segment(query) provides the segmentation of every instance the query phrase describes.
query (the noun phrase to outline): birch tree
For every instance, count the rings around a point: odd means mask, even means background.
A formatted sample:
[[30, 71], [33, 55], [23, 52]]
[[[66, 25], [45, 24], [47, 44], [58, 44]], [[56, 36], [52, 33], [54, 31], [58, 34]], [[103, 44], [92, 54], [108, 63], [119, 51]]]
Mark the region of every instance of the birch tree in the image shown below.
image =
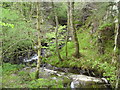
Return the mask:
[[37, 27], [38, 41], [38, 52], [37, 50], [38, 56], [37, 65], [36, 69], [35, 78], [38, 79], [39, 77], [39, 70], [41, 62], [40, 62], [42, 58], [41, 55], [41, 34], [40, 30], [41, 32], [40, 27], [41, 22], [40, 13], [40, 2], [37, 2], [37, 6], [36, 4], [37, 8]]

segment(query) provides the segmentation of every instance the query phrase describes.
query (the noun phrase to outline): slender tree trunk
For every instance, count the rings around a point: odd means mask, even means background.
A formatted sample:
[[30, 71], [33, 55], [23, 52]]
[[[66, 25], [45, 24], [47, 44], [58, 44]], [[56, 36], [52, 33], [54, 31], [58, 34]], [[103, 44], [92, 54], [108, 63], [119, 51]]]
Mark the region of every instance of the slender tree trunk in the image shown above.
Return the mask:
[[32, 17], [33, 11], [33, 3], [30, 2], [29, 5], [30, 3], [30, 9], [29, 20], [32, 21]]
[[70, 13], [69, 15], [70, 7], [70, 2], [68, 2], [68, 6], [67, 15], [67, 26], [66, 39], [66, 46], [65, 50], [66, 54], [66, 60], [68, 56], [68, 54], [67, 45], [69, 32], [70, 30]]
[[[118, 88], [119, 80], [119, 71], [120, 73], [119, 68], [120, 58], [118, 44], [117, 46], [118, 40], [118, 31], [120, 28], [119, 27], [119, 23], [116, 24], [116, 30], [117, 28], [115, 38], [115, 42], [114, 53], [116, 57], [117, 55], [117, 59], [116, 62], [117, 60], [116, 65], [117, 69], [116, 76], [116, 84], [115, 88], [117, 89]], [[118, 53], [117, 51], [118, 48]]]
[[[116, 27], [117, 31], [116, 29], [115, 43], [115, 48], [114, 46], [115, 55], [116, 53], [118, 58], [117, 59], [117, 66], [116, 64], [117, 68], [116, 78], [117, 76], [116, 81], [116, 87], [115, 85], [116, 90], [119, 88], [120, 88], [120, 0], [118, 3], [118, 23], [116, 23]], [[117, 50], [118, 50], [118, 51], [117, 52]]]
[[[68, 34], [67, 35], [68, 31], [66, 32], [66, 41], [65, 44], [66, 44], [65, 51], [66, 52], [66, 60], [68, 56], [67, 43], [68, 42]], [[68, 30], [68, 29], [67, 29]]]
[[56, 14], [55, 13], [56, 25], [55, 31], [56, 41], [56, 51], [58, 55], [59, 60], [62, 61], [61, 55], [60, 54], [59, 50], [58, 46], [59, 48], [58, 43], [58, 35], [57, 37], [58, 33], [58, 18]]
[[70, 23], [71, 29], [73, 32], [73, 38], [75, 46], [75, 50], [74, 57], [79, 58], [81, 56], [79, 50], [79, 42], [78, 41], [76, 29], [75, 29], [73, 21], [74, 21], [74, 17], [73, 19], [74, 15], [73, 17], [74, 7], [74, 2], [70, 2]]
[[59, 50], [58, 46], [59, 48], [58, 41], [58, 29], [59, 23], [58, 22], [58, 18], [55, 8], [54, 3], [52, 1], [53, 12], [55, 16], [56, 27], [55, 30], [55, 34], [56, 40], [55, 38], [56, 44], [56, 50], [59, 60], [62, 61], [61, 55], [60, 54]]
[[[117, 69], [116, 76], [116, 87], [115, 85], [116, 89], [119, 87], [120, 87], [120, 44], [119, 46], [120, 42], [119, 40], [120, 38], [120, 24], [118, 22], [117, 26], [116, 30], [117, 28], [117, 30], [115, 38], [115, 45], [114, 50], [115, 56], [119, 57], [117, 59], [116, 65]], [[118, 50], [118, 51], [117, 52], [117, 50]]]
[[38, 79], [39, 77], [39, 70], [41, 62], [40, 61], [42, 57], [41, 56], [41, 37], [40, 33], [41, 35], [40, 30], [40, 19], [41, 21], [40, 16], [40, 2], [37, 2], [37, 25], [38, 39], [38, 57], [36, 71], [35, 78]]

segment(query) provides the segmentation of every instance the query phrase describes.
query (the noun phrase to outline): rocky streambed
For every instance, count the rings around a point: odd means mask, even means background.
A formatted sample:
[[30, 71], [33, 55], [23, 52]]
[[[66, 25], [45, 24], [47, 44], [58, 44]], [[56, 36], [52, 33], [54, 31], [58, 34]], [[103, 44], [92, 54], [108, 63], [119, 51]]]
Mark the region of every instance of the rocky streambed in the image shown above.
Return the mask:
[[[41, 67], [40, 70], [39, 78], [43, 78], [48, 79], [55, 80], [57, 81], [62, 80], [62, 82], [65, 88], [105, 88], [109, 90], [110, 88], [111, 90], [110, 85], [106, 79], [104, 78], [99, 78], [83, 75], [71, 73], [67, 73], [54, 70], [48, 69], [45, 67]], [[35, 72], [35, 68], [36, 70], [35, 66], [34, 68], [28, 67], [23, 68], [24, 71], [28, 70], [30, 73]]]
[[[94, 77], [89, 75], [88, 77], [86, 73], [85, 75], [85, 71], [79, 70], [77, 69], [79, 68], [59, 68], [46, 63], [45, 63], [43, 64], [42, 64], [39, 71], [40, 71], [39, 78], [43, 78], [52, 80], [56, 80], [57, 81], [62, 80], [62, 82], [65, 88], [102, 88], [111, 89], [111, 86], [105, 78], [100, 78]], [[38, 57], [36, 53], [34, 56], [33, 56], [29, 59], [24, 59], [24, 62], [27, 63], [31, 62], [33, 63], [34, 61], [35, 63]], [[25, 66], [27, 67], [23, 68], [23, 70], [28, 71], [30, 73], [35, 72], [36, 68], [35, 67], [31, 67], [27, 66], [29, 67]]]

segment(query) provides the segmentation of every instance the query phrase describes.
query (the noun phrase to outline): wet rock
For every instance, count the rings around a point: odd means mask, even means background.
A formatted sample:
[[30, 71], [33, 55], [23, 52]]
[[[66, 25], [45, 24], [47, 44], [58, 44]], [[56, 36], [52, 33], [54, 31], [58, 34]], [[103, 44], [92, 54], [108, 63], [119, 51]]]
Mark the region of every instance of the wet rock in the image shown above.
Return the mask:
[[70, 88], [104, 88], [106, 87], [102, 84], [98, 84], [93, 81], [86, 81], [88, 82], [83, 81], [79, 81], [75, 80], [76, 81], [72, 81], [70, 86], [72, 87]]
[[54, 69], [54, 67], [52, 65], [48, 64], [46, 64], [46, 69]]
[[[104, 78], [98, 78], [84, 75], [69, 73], [62, 72], [58, 71], [56, 71], [52, 68], [55, 68], [49, 64], [47, 64], [46, 67], [41, 67], [39, 71], [40, 72], [39, 74], [39, 78], [45, 78], [54, 80], [58, 81], [61, 80], [64, 86], [64, 87], [79, 88], [104, 88], [109, 89], [109, 87], [105, 84], [108, 84], [108, 81]], [[26, 70], [30, 69], [30, 72], [35, 72], [36, 68], [30, 68], [28, 67], [23, 69]]]
[[87, 81], [85, 82], [89, 81], [93, 81], [97, 83], [103, 83], [103, 82], [100, 78], [90, 77], [92, 76], [80, 75], [71, 75], [70, 77], [74, 80], [83, 81]]
[[34, 70], [29, 72], [32, 72], [36, 69], [31, 69], [31, 67], [26, 67], [21, 70], [25, 71], [32, 70]]
[[55, 77], [53, 77], [50, 79], [57, 80], [57, 78]]
[[82, 75], [71, 75], [70, 77], [74, 80], [72, 81], [70, 86], [72, 87], [70, 88], [107, 88], [107, 86], [106, 86], [104, 81], [102, 79], [88, 76]]
[[[57, 71], [51, 70], [44, 68], [44, 72], [45, 72], [51, 77], [53, 75], [58, 78], [58, 77], [61, 78], [62, 78], [63, 83], [66, 88], [68, 84], [69, 84], [71, 88], [107, 88], [106, 84], [108, 83], [103, 79], [89, 76], [83, 75], [74, 74], [70, 73], [66, 73]], [[70, 81], [72, 80], [72, 82]], [[71, 82], [71, 85], [70, 83]]]

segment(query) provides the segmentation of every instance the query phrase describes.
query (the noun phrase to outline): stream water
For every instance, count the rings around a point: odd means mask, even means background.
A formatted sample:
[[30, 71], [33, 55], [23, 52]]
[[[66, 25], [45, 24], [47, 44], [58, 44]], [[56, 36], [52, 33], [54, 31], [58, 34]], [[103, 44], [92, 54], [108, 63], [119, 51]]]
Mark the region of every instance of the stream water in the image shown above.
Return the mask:
[[[41, 76], [39, 77], [44, 76], [45, 78], [50, 77], [53, 79], [63, 78], [63, 77], [68, 79], [67, 82], [65, 82], [65, 84], [67, 83], [68, 84], [70, 88], [105, 88], [110, 89], [111, 87], [107, 80], [104, 78], [98, 78], [84, 75], [72, 73], [70, 72], [65, 72], [65, 67], [62, 73], [60, 69], [59, 71], [60, 68], [53, 66], [49, 64], [43, 64], [42, 66], [41, 64], [40, 72], [42, 72], [42, 74], [39, 75]], [[35, 54], [28, 59], [24, 59], [23, 63], [24, 62], [27, 63], [32, 62], [36, 62], [38, 58], [37, 54]], [[31, 70], [32, 72], [35, 71], [35, 68], [32, 68]], [[53, 74], [57, 76], [53, 77]], [[46, 74], [43, 75], [43, 72], [44, 73]], [[74, 70], [73, 71], [74, 73]], [[64, 79], [63, 80], [64, 82]]]

